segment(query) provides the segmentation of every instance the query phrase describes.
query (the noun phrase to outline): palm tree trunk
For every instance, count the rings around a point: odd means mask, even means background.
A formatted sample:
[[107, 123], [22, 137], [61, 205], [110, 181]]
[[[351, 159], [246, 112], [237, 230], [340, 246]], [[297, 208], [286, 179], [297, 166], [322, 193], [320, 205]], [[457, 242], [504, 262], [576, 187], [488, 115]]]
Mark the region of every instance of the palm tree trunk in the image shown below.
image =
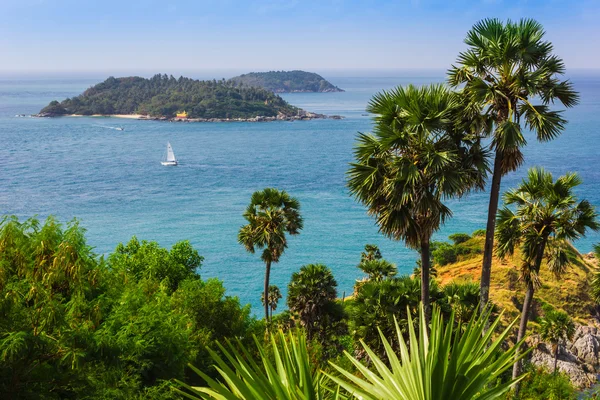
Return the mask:
[[491, 279], [491, 271], [493, 255], [494, 237], [500, 190], [502, 174], [501, 166], [502, 154], [497, 151], [495, 156], [493, 174], [489, 201], [484, 250], [480, 284], [480, 311], [483, 313], [489, 301], [489, 294]]
[[[520, 322], [517, 339], [517, 344], [521, 341], [525, 335], [531, 306], [534, 294], [535, 289], [532, 280], [529, 280], [525, 297], [522, 309], [521, 321]], [[521, 370], [522, 364], [520, 360], [514, 362], [513, 369], [512, 378], [515, 379], [521, 374]], [[517, 383], [515, 386], [515, 394], [518, 394], [519, 389], [520, 385]], [[520, 348], [515, 353], [515, 361], [520, 355]]]
[[[534, 290], [534, 275], [539, 273], [544, 255], [545, 249], [548, 239], [548, 234], [545, 234], [542, 240], [537, 247], [537, 251], [534, 265], [527, 283], [527, 292], [524, 301], [518, 334], [517, 343], [521, 341], [525, 335], [532, 302], [533, 302]], [[521, 367], [522, 361], [517, 361], [513, 366], [513, 372], [512, 376], [515, 380], [521, 373]], [[515, 395], [518, 395], [520, 387], [520, 383], [515, 384]], [[519, 357], [520, 349], [515, 352], [515, 359]]]
[[554, 356], [554, 366], [553, 373], [556, 374], [557, 370], [558, 352], [559, 352], [560, 340], [558, 340], [555, 347]]
[[429, 238], [421, 241], [421, 301], [423, 305], [426, 319], [428, 324], [430, 319], [430, 249]]
[[268, 327], [268, 322], [270, 321], [269, 314], [269, 304], [268, 300], [269, 292], [268, 293], [269, 287], [270, 273], [271, 265], [271, 261], [269, 260], [270, 261], [266, 261], [266, 269], [264, 285], [264, 300], [265, 317]]

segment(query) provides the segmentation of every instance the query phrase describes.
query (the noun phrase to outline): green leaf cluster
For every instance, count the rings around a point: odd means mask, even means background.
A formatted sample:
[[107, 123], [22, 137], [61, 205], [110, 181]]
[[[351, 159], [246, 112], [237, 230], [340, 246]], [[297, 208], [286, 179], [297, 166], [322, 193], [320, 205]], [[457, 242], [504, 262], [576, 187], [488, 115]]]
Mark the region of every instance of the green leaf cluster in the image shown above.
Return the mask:
[[35, 219], [20, 221], [12, 216], [0, 221], [0, 398], [41, 399], [97, 398], [116, 399], [147, 398], [172, 398], [174, 394], [165, 382], [173, 378], [187, 378], [189, 373], [186, 364], [191, 362], [204, 367], [208, 374], [215, 374], [209, 367], [209, 355], [205, 347], [218, 339], [233, 337], [246, 340], [255, 325], [248, 307], [240, 306], [238, 299], [226, 296], [222, 283], [215, 279], [203, 281], [197, 273], [203, 258], [186, 242], [178, 242], [168, 251], [154, 242], [141, 242], [134, 238], [106, 258], [96, 256], [85, 240], [85, 233], [76, 220], [63, 226], [50, 216], [43, 224]]

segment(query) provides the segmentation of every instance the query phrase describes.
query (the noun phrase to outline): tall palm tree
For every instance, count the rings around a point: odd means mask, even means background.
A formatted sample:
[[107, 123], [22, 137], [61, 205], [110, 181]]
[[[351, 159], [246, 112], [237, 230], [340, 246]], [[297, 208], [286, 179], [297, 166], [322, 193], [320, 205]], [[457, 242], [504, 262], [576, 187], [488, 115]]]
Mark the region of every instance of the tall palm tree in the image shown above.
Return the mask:
[[556, 375], [559, 349], [562, 341], [572, 338], [575, 332], [575, 326], [573, 321], [566, 312], [551, 309], [545, 310], [545, 314], [540, 323], [540, 335], [543, 340], [548, 341], [552, 344], [554, 356], [554, 366], [553, 371]]
[[[278, 303], [282, 296], [279, 287], [275, 285], [269, 285], [268, 297], [267, 301], [270, 311], [270, 318], [272, 318], [273, 311], [277, 309]], [[261, 303], [265, 306], [265, 294], [264, 291], [261, 295]]]
[[[567, 242], [584, 236], [587, 229], [597, 230], [600, 226], [597, 221], [597, 214], [593, 206], [586, 200], [578, 201], [572, 190], [582, 182], [576, 173], [568, 173], [554, 181], [552, 175], [541, 168], [533, 168], [528, 171], [528, 176], [516, 189], [506, 192], [504, 196], [505, 207], [498, 211], [496, 239], [498, 243], [496, 250], [499, 257], [504, 258], [513, 255], [516, 247], [520, 245], [522, 277], [526, 285], [526, 292], [523, 304], [517, 340], [521, 341], [525, 335], [531, 306], [536, 288], [540, 285], [539, 272], [543, 261], [546, 260], [548, 268], [558, 277], [562, 274], [572, 258], [569, 254], [570, 247]], [[514, 362], [513, 377], [519, 376], [521, 369], [521, 362]], [[516, 210], [512, 210], [507, 206], [515, 206]]]
[[440, 84], [417, 88], [410, 85], [374, 95], [367, 110], [375, 115], [374, 135], [360, 134], [355, 151], [355, 161], [350, 167], [348, 185], [352, 194], [367, 206], [369, 214], [375, 216], [381, 233], [395, 240], [403, 240], [409, 247], [420, 250], [422, 266], [422, 299], [427, 315], [429, 315], [429, 302], [430, 240], [432, 235], [451, 214], [451, 210], [442, 202], [445, 198], [463, 195], [474, 187], [482, 187], [487, 166], [484, 152], [477, 138], [466, 134], [461, 126], [453, 122], [460, 108], [456, 95]]
[[[254, 253], [256, 248], [262, 249], [261, 259], [265, 262], [266, 270], [264, 284], [264, 298], [269, 299], [269, 287], [270, 271], [272, 263], [277, 263], [287, 246], [287, 239], [286, 234], [293, 235], [299, 234], [303, 226], [303, 222], [300, 212], [300, 205], [297, 199], [292, 197], [286, 192], [271, 188], [253, 193], [250, 203], [243, 216], [249, 223], [241, 227], [238, 236], [239, 243], [243, 245], [248, 252]], [[269, 305], [266, 301], [264, 306], [266, 322], [269, 322]]]
[[[449, 83], [454, 86], [464, 86], [463, 93], [467, 102], [473, 106], [464, 109], [474, 113], [480, 106], [487, 123], [488, 131], [491, 135], [491, 147], [495, 154], [489, 203], [481, 281], [481, 308], [488, 303], [494, 242], [495, 224], [502, 176], [517, 169], [523, 162], [522, 147], [527, 144], [522, 131], [521, 122], [534, 133], [539, 141], [549, 141], [561, 133], [566, 122], [561, 116], [561, 111], [551, 111], [549, 104], [558, 101], [567, 108], [578, 104], [578, 95], [568, 80], [561, 81], [558, 77], [566, 72], [563, 60], [553, 54], [553, 45], [544, 39], [545, 32], [540, 24], [530, 19], [523, 19], [518, 22], [503, 22], [497, 19], [485, 19], [474, 25], [464, 38], [469, 49], [459, 54], [456, 66], [452, 66], [448, 74]], [[539, 99], [540, 104], [532, 104], [533, 99]]]

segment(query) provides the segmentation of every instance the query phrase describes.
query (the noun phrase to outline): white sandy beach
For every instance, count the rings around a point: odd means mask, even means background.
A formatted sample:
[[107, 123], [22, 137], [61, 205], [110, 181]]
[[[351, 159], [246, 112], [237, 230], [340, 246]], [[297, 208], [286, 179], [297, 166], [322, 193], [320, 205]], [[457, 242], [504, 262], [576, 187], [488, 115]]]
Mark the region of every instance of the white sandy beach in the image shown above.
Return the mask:
[[146, 116], [138, 114], [123, 114], [105, 115], [97, 114], [91, 115], [87, 115], [71, 114], [67, 116], [74, 117], [109, 117], [120, 118], [135, 119], [139, 119], [146, 118]]

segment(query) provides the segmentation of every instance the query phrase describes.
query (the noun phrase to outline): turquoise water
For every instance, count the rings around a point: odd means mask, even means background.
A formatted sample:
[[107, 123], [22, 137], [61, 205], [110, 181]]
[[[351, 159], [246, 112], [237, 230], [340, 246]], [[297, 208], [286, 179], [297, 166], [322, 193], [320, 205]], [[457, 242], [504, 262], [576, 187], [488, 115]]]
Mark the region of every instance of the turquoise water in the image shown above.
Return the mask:
[[[284, 95], [286, 100], [309, 111], [345, 115], [344, 120], [320, 120], [297, 122], [192, 124], [82, 117], [53, 119], [16, 118], [15, 114], [34, 113], [51, 100], [72, 96], [103, 79], [0, 79], [0, 214], [14, 214], [23, 218], [37, 214], [41, 219], [52, 213], [64, 221], [77, 217], [88, 231], [88, 241], [100, 255], [111, 252], [118, 243], [129, 240], [133, 235], [168, 246], [179, 240], [190, 240], [205, 258], [201, 273], [205, 277], [216, 276], [223, 280], [229, 292], [258, 310], [264, 269], [258, 255], [249, 255], [237, 242], [237, 231], [244, 222], [242, 213], [253, 191], [269, 186], [287, 190], [301, 201], [306, 226], [299, 236], [292, 238], [280, 263], [273, 268], [272, 282], [285, 289], [292, 272], [307, 263], [323, 263], [331, 267], [338, 281], [340, 294], [351, 292], [353, 281], [361, 275], [355, 267], [365, 243], [379, 244], [385, 257], [398, 264], [400, 271], [410, 273], [414, 267], [417, 253], [381, 236], [361, 205], [350, 198], [345, 187], [345, 173], [352, 158], [352, 146], [357, 131], [369, 131], [372, 122], [363, 110], [374, 92], [400, 84], [444, 81], [443, 73], [390, 73], [370, 76], [327, 76], [334, 84], [347, 90], [343, 93], [299, 94]], [[577, 73], [572, 78], [582, 97], [582, 104], [566, 113], [570, 122], [565, 133], [554, 142], [539, 144], [529, 135], [525, 167], [503, 179], [503, 190], [520, 181], [528, 166], [543, 165], [555, 174], [577, 170], [585, 181], [577, 192], [600, 208], [600, 171], [598, 167], [600, 142], [600, 73]], [[484, 227], [487, 208], [487, 193], [477, 193], [450, 203], [455, 215], [437, 236], [440, 240], [455, 232], [469, 232]], [[182, 163], [174, 169], [159, 165], [168, 140]], [[600, 238], [595, 232], [575, 244], [581, 251], [588, 252]], [[125, 131], [114, 130], [118, 126], [125, 126]]]

